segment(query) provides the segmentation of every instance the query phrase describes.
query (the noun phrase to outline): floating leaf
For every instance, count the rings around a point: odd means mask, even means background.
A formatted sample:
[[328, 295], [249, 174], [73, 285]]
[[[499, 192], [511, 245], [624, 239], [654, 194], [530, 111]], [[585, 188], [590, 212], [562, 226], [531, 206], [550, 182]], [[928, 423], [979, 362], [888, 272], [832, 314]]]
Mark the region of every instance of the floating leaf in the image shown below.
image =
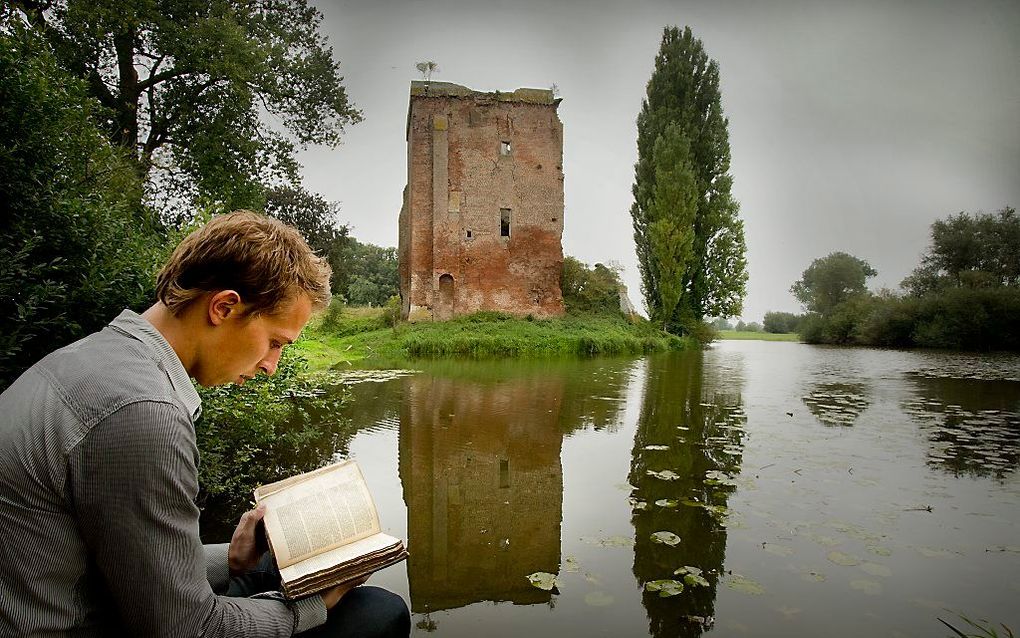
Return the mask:
[[644, 501], [636, 500], [632, 502], [633, 509], [638, 511], [648, 509], [648, 503]]
[[892, 551], [887, 548], [881, 546], [873, 545], [868, 545], [866, 549], [870, 552], [879, 556], [887, 557], [892, 555]]
[[811, 582], [823, 582], [826, 580], [826, 576], [822, 573], [813, 570], [809, 570], [801, 573], [801, 578], [806, 581]]
[[836, 551], [828, 553], [827, 557], [829, 561], [835, 564], [843, 566], [856, 566], [860, 564], [861, 560], [855, 556]]
[[568, 556], [565, 560], [563, 567], [563, 571], [570, 573], [575, 573], [579, 571], [580, 567], [578, 561], [573, 557]]
[[610, 595], [601, 591], [596, 591], [585, 594], [584, 601], [587, 605], [595, 607], [601, 607], [610, 605], [614, 602], [614, 598]]
[[660, 499], [655, 501], [655, 505], [660, 507], [667, 508], [676, 508], [678, 505], [678, 501], [674, 499]]
[[644, 446], [643, 450], [668, 450], [669, 448], [668, 446], [664, 445], [658, 445], [652, 444], [654, 445], [648, 445]]
[[781, 545], [773, 543], [766, 543], [764, 548], [766, 552], [779, 556], [789, 556], [794, 552], [791, 548]]
[[759, 595], [764, 594], [765, 590], [763, 586], [755, 580], [738, 574], [732, 574], [726, 581], [727, 587], [734, 590], [753, 595]]
[[854, 589], [870, 595], [878, 595], [882, 593], [882, 586], [879, 582], [863, 579], [851, 581], [850, 586]]
[[680, 475], [668, 469], [660, 471], [648, 470], [646, 472], [647, 475], [663, 480], [670, 481], [681, 479]]
[[887, 567], [877, 563], [865, 562], [860, 565], [861, 569], [871, 575], [881, 577], [891, 577], [891, 570]]
[[670, 579], [665, 579], [661, 580], [651, 581], [645, 583], [645, 590], [651, 592], [658, 592], [660, 597], [668, 597], [680, 594], [684, 588], [683, 583]]
[[683, 582], [691, 586], [709, 586], [710, 584], [702, 575], [689, 573], [684, 576]]
[[681, 538], [673, 532], [665, 531], [659, 531], [651, 534], [650, 538], [653, 542], [672, 546], [676, 546], [681, 542]]
[[549, 591], [558, 586], [557, 575], [545, 572], [536, 572], [527, 576], [527, 578], [534, 587], [544, 590]]

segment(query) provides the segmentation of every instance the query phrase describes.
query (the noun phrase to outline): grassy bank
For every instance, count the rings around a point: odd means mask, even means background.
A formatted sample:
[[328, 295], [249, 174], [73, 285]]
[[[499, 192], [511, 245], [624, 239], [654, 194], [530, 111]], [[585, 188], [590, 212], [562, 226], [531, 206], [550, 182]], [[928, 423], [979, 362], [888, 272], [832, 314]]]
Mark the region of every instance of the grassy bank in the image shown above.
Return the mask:
[[754, 340], [777, 341], [787, 341], [796, 342], [800, 340], [798, 333], [775, 333], [727, 330], [723, 330], [719, 332], [719, 339], [726, 340]]
[[528, 320], [501, 313], [482, 312], [444, 322], [404, 324], [388, 327], [382, 309], [354, 308], [331, 312], [310, 324], [301, 340], [295, 345], [308, 360], [312, 370], [327, 368], [340, 363], [367, 360], [396, 362], [416, 358], [479, 358], [587, 356], [637, 354], [683, 349], [694, 345], [687, 340], [664, 333], [645, 320], [632, 324], [620, 316], [566, 316], [561, 318]]

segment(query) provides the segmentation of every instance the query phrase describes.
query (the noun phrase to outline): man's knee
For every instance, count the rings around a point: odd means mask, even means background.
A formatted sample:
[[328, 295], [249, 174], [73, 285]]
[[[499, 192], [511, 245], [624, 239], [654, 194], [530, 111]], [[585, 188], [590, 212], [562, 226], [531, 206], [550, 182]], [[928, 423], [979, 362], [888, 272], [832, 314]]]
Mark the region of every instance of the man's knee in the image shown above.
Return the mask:
[[369, 638], [406, 638], [410, 633], [410, 614], [406, 604], [400, 596], [382, 588], [365, 585], [356, 588], [347, 593], [330, 613], [330, 620], [326, 623], [332, 626], [336, 620], [347, 630], [339, 635]]

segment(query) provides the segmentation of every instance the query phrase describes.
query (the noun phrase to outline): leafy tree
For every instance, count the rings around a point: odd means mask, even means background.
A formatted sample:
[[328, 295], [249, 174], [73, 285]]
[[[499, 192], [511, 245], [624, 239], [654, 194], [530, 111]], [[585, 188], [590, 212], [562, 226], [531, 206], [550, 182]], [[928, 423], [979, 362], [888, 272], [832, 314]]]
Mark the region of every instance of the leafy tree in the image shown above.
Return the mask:
[[566, 311], [570, 314], [620, 314], [620, 301], [619, 292], [622, 284], [619, 269], [605, 266], [599, 262], [590, 268], [583, 262], [571, 256], [565, 256], [561, 276], [561, 289]]
[[312, 143], [338, 146], [344, 127], [360, 121], [361, 115], [349, 102], [336, 59], [319, 29], [322, 15], [305, 0], [251, 0], [134, 2], [126, 0], [100, 0], [96, 2], [55, 2], [51, 0], [14, 0], [13, 4], [51, 44], [62, 67], [84, 80], [90, 95], [105, 108], [91, 110], [91, 116], [110, 142], [122, 149], [142, 178], [148, 178], [149, 196], [154, 199], [184, 196], [222, 202], [228, 208], [260, 206], [263, 183], [296, 179], [298, 167], [294, 154], [296, 147]]
[[854, 295], [866, 293], [866, 280], [878, 274], [867, 262], [844, 252], [834, 252], [823, 258], [815, 259], [803, 273], [802, 278], [793, 284], [790, 289], [794, 296], [810, 311], [827, 315], [838, 305]]
[[763, 328], [765, 332], [781, 334], [796, 332], [804, 316], [793, 314], [795, 313], [770, 311], [765, 313], [763, 324]]
[[321, 256], [325, 257], [332, 268], [331, 289], [334, 294], [345, 295], [351, 279], [351, 272], [347, 257], [354, 239], [349, 237], [349, 228], [339, 222], [339, 205], [327, 202], [323, 197], [299, 187], [282, 186], [267, 190], [265, 212], [269, 215], [296, 227], [302, 234], [310, 246]]
[[972, 216], [964, 212], [933, 223], [931, 229], [931, 246], [922, 258], [921, 265], [903, 281], [902, 286], [917, 296], [948, 286], [963, 286], [973, 288], [997, 286], [1020, 286], [1020, 219], [1014, 208], [1006, 206], [995, 214], [980, 213]]
[[392, 247], [382, 247], [367, 243], [362, 243], [351, 237], [346, 257], [350, 279], [345, 296], [351, 305], [363, 305], [384, 306], [391, 297], [399, 295], [398, 257], [396, 249]]
[[0, 260], [0, 389], [4, 388], [26, 368], [48, 352], [101, 328], [125, 307], [139, 310], [151, 301], [155, 272], [173, 239], [160, 236], [137, 201], [141, 191], [140, 177], [94, 124], [99, 105], [87, 95], [85, 83], [69, 75], [59, 65], [46, 44], [9, 13], [0, 16]]
[[[738, 216], [739, 205], [731, 195], [730, 156], [727, 119], [723, 117], [720, 99], [718, 64], [707, 56], [701, 42], [693, 36], [690, 28], [666, 27], [638, 119], [638, 161], [635, 166], [634, 199], [631, 212], [643, 292], [652, 316], [664, 317], [671, 329], [689, 330], [705, 316], [732, 316], [740, 313], [747, 279], [743, 225]], [[686, 233], [692, 234], [689, 259], [683, 260]], [[669, 309], [677, 287], [680, 297], [673, 310]], [[666, 217], [674, 218], [675, 226], [668, 226], [660, 221]], [[674, 182], [673, 186], [660, 184], [660, 180]], [[677, 230], [687, 224], [684, 234]], [[693, 202], [693, 215], [688, 207]]]
[[[695, 180], [691, 164], [690, 145], [679, 125], [670, 123], [655, 143], [653, 153], [655, 168], [655, 196], [649, 205], [647, 233], [650, 251], [658, 276], [658, 303], [650, 304], [652, 319], [662, 324], [664, 330], [668, 329], [670, 321], [677, 315], [678, 306], [685, 291], [683, 287], [684, 276], [690, 270], [693, 256], [694, 226], [697, 209], [697, 196]], [[685, 303], [681, 312], [685, 325], [692, 325], [691, 304]]]
[[725, 318], [722, 317], [714, 319], [711, 325], [717, 330], [733, 330], [734, 326]]

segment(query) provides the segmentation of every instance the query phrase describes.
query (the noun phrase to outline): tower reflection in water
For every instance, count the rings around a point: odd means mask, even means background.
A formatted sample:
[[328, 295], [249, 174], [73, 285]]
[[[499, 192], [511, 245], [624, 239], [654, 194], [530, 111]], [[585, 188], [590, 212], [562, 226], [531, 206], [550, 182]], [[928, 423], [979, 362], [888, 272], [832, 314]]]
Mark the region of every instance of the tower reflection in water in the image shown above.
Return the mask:
[[556, 573], [560, 571], [563, 488], [561, 453], [564, 435], [581, 428], [602, 429], [618, 425], [621, 401], [631, 365], [627, 362], [551, 362], [518, 362], [472, 363], [469, 372], [454, 364], [433, 364], [423, 373], [405, 379], [399, 439], [399, 471], [408, 510], [408, 575], [412, 612], [428, 613], [486, 601], [531, 604], [549, 604], [553, 594], [530, 585], [527, 575], [537, 572]]

